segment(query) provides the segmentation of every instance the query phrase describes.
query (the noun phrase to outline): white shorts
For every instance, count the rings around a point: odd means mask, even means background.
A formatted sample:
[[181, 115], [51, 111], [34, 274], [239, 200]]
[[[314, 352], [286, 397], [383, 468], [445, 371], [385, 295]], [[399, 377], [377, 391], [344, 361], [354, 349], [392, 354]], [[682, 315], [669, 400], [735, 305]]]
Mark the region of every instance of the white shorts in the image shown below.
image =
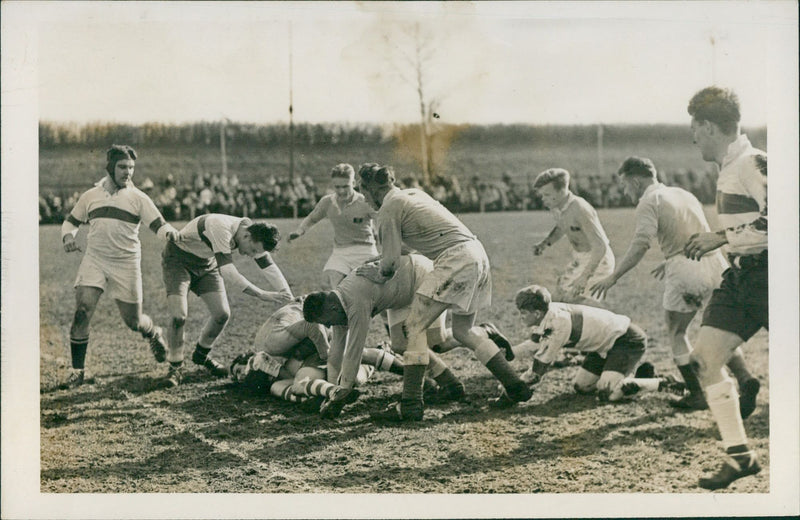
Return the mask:
[[140, 262], [139, 257], [132, 260], [102, 260], [90, 254], [85, 254], [81, 262], [74, 285], [74, 287], [83, 286], [98, 287], [116, 300], [128, 303], [142, 303], [142, 280]]
[[344, 247], [334, 247], [330, 257], [324, 266], [323, 271], [334, 271], [342, 274], [346, 276], [354, 269], [358, 267], [367, 261], [378, 256], [378, 252], [375, 245], [355, 245]]
[[[564, 270], [558, 275], [557, 282], [558, 289], [562, 298], [571, 295], [575, 283], [591, 260], [591, 252], [574, 252], [572, 260]], [[595, 299], [591, 294], [590, 288], [596, 283], [613, 273], [615, 264], [614, 256], [609, 248], [606, 254], [600, 262], [580, 295]]]
[[666, 261], [665, 276], [665, 288], [662, 303], [664, 310], [684, 313], [697, 312], [706, 304], [713, 290], [720, 286], [723, 271], [729, 266], [720, 252], [706, 256], [699, 261], [692, 260], [677, 254]]
[[454, 314], [474, 314], [480, 309], [489, 307], [491, 303], [492, 281], [489, 260], [481, 243], [477, 239], [461, 243], [449, 248], [440, 254], [434, 261], [434, 270], [424, 277], [416, 293], [442, 303], [447, 303]]

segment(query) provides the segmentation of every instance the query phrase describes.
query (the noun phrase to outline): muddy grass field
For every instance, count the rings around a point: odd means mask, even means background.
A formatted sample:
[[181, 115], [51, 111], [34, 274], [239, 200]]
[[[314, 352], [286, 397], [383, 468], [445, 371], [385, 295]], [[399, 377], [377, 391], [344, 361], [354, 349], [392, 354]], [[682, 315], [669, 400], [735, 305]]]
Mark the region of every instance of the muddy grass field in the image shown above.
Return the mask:
[[[296, 405], [244, 393], [191, 367], [182, 387], [167, 390], [162, 382], [168, 367], [154, 362], [144, 339], [124, 327], [113, 302], [103, 297], [92, 322], [86, 374], [94, 381], [74, 391], [56, 390], [69, 368], [68, 330], [74, 308], [73, 282], [81, 254], [66, 255], [61, 248], [58, 227], [40, 227], [41, 451], [41, 492], [46, 493], [232, 493], [695, 493], [698, 476], [717, 468], [721, 450], [711, 412], [679, 413], [668, 406], [668, 394], [650, 394], [622, 404], [598, 404], [593, 397], [572, 394], [570, 383], [574, 367], [551, 371], [536, 388], [533, 399], [507, 411], [488, 410], [486, 400], [497, 392], [493, 377], [463, 348], [442, 355], [467, 386], [470, 402], [428, 407], [424, 421], [404, 426], [376, 425], [369, 420], [369, 412], [381, 408], [401, 391], [401, 378], [381, 371], [367, 384], [360, 399], [332, 422]], [[463, 215], [463, 220], [482, 240], [492, 261], [494, 288], [492, 307], [481, 312], [477, 319], [494, 321], [517, 343], [525, 335], [511, 301], [516, 289], [533, 282], [553, 286], [556, 268], [569, 257], [565, 241], [534, 259], [529, 247], [547, 233], [553, 223], [545, 212]], [[648, 274], [661, 258], [651, 250], [640, 265], [611, 290], [608, 303], [612, 310], [629, 315], [649, 333], [650, 347], [647, 357], [660, 373], [678, 376], [667, 344], [661, 306], [662, 285]], [[767, 335], [762, 331], [743, 347], [752, 371], [763, 383], [757, 410], [744, 424], [764, 469], [760, 475], [736, 482], [725, 492], [769, 493], [769, 396]], [[319, 288], [321, 269], [332, 247], [325, 222], [291, 245], [283, 244], [275, 257], [297, 295]], [[227, 362], [248, 348], [256, 330], [274, 308], [243, 295], [231, 298], [233, 317], [215, 347], [216, 356]], [[167, 325], [166, 298], [161, 279], [160, 244], [148, 230], [143, 229], [144, 308], [160, 326]], [[599, 211], [619, 260], [632, 234], [632, 209]], [[207, 314], [201, 301], [191, 295], [187, 335], [188, 354]], [[237, 255], [237, 266], [252, 280], [261, 282], [252, 260]], [[368, 343], [373, 344], [386, 338], [376, 319]], [[532, 356], [524, 351], [513, 364], [521, 372], [528, 367]], [[285, 236], [298, 222], [275, 221]]]

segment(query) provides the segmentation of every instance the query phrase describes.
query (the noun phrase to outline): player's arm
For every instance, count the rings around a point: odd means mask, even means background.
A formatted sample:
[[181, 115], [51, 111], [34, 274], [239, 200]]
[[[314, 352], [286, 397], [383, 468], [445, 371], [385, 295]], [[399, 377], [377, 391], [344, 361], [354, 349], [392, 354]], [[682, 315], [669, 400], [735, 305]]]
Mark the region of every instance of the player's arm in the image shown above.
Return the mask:
[[323, 325], [315, 323], [310, 323], [303, 320], [289, 326], [288, 330], [291, 335], [299, 340], [307, 337], [313, 342], [320, 357], [323, 361], [328, 359], [330, 348], [330, 343], [328, 339], [327, 329]]
[[346, 346], [344, 350], [341, 371], [339, 375], [338, 384], [347, 388], [351, 388], [355, 385], [367, 335], [371, 319], [369, 306], [362, 306], [361, 312], [348, 314], [348, 330]]
[[639, 263], [650, 247], [652, 239], [657, 232], [658, 220], [654, 205], [645, 202], [636, 209], [636, 227], [633, 238], [626, 252], [612, 274], [595, 284], [591, 287], [592, 295], [599, 298], [604, 297], [608, 290], [624, 275]]
[[380, 270], [381, 274], [390, 279], [396, 270], [398, 262], [402, 253], [402, 235], [399, 215], [394, 218], [381, 218], [379, 224], [379, 236], [382, 247], [382, 251], [380, 263]]
[[88, 222], [88, 205], [86, 192], [79, 197], [79, 199], [62, 224], [61, 231], [62, 242], [64, 249], [67, 253], [81, 250], [75, 240], [78, 231], [81, 224]]
[[546, 329], [545, 334], [538, 337], [538, 351], [534, 356], [531, 371], [537, 376], [533, 384], [537, 383], [552, 365], [554, 361], [560, 357], [564, 347], [569, 341], [569, 337], [571, 329], [571, 319], [566, 317], [563, 317], [552, 320], [552, 328]]
[[303, 219], [297, 229], [289, 234], [288, 241], [290, 242], [305, 234], [310, 228], [320, 221], [324, 219], [331, 201], [330, 197], [323, 197], [315, 206], [311, 212]]
[[281, 270], [274, 262], [270, 254], [265, 252], [265, 254], [255, 258], [254, 259], [272, 292], [268, 292], [273, 301], [277, 303], [286, 303], [294, 298], [293, 294]]
[[152, 200], [145, 194], [141, 200], [141, 209], [142, 221], [148, 224], [149, 229], [156, 234], [159, 239], [172, 242], [176, 242], [180, 240], [180, 235], [178, 230], [174, 228], [171, 224], [167, 223], [156, 207]]
[[231, 253], [216, 253], [215, 256], [221, 274], [226, 286], [233, 293], [243, 292], [245, 294], [258, 298], [263, 301], [272, 302], [276, 302], [275, 293], [263, 290], [253, 284], [239, 272], [233, 263]]
[[559, 226], [555, 226], [550, 232], [545, 239], [540, 242], [534, 246], [534, 254], [538, 256], [548, 247], [549, 247], [556, 243], [559, 239], [563, 237], [564, 232]]
[[348, 326], [333, 326], [332, 332], [331, 346], [329, 352], [327, 362], [327, 379], [329, 383], [337, 384], [340, 372], [342, 368], [343, 356], [346, 346], [348, 331]]
[[589, 243], [591, 252], [590, 259], [583, 272], [580, 276], [578, 285], [585, 285], [593, 274], [605, 255], [609, 246], [606, 242], [604, 232], [597, 216], [582, 208], [578, 215], [578, 220]]
[[733, 228], [725, 229], [725, 237], [728, 244], [739, 249], [759, 248], [766, 249], [768, 244], [767, 168], [767, 159], [766, 155], [753, 156], [756, 168], [744, 170], [740, 175], [740, 179], [748, 195], [758, 203], [760, 213], [758, 218], [747, 224]]

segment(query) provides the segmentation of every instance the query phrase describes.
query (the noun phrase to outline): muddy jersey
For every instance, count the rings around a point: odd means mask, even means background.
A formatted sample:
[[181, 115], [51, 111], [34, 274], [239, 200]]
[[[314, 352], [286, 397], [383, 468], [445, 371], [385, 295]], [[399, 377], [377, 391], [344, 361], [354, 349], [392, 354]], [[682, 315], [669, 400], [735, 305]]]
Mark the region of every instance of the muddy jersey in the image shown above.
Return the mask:
[[68, 222], [77, 227], [85, 223], [89, 224], [86, 254], [105, 259], [128, 259], [135, 260], [141, 258], [141, 246], [138, 235], [141, 221], [155, 233], [166, 223], [151, 199], [129, 181], [124, 188], [118, 189], [109, 177], [105, 177], [88, 190], [82, 194], [67, 218]]
[[372, 225], [375, 212], [366, 201], [363, 194], [356, 192], [352, 200], [348, 202], [341, 202], [335, 194], [329, 194], [322, 197], [307, 218], [310, 226], [326, 218], [330, 220], [334, 231], [334, 246], [343, 247], [354, 245], [375, 245], [375, 239]]

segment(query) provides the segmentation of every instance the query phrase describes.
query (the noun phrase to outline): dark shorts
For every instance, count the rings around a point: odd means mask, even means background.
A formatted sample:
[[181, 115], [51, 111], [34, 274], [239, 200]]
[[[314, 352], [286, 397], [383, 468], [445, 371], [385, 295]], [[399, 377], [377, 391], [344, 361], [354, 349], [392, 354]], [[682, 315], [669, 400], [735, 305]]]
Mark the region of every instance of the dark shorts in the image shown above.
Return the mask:
[[168, 243], [162, 254], [162, 269], [163, 279], [168, 296], [173, 295], [187, 296], [189, 289], [198, 296], [208, 293], [225, 291], [224, 283], [216, 262], [213, 258], [209, 259], [200, 258], [179, 248], [172, 243]]
[[767, 251], [761, 254], [740, 258], [740, 267], [732, 267], [723, 272], [723, 279], [719, 288], [714, 290], [711, 298], [703, 314], [702, 325], [716, 328], [737, 334], [743, 341], [747, 341], [762, 327], [768, 329], [769, 302], [768, 297], [768, 264]]
[[582, 365], [583, 369], [598, 376], [604, 371], [612, 371], [621, 373], [626, 375], [632, 372], [644, 354], [647, 343], [647, 336], [639, 326], [631, 323], [625, 333], [617, 339], [605, 358], [594, 352], [587, 354]]

